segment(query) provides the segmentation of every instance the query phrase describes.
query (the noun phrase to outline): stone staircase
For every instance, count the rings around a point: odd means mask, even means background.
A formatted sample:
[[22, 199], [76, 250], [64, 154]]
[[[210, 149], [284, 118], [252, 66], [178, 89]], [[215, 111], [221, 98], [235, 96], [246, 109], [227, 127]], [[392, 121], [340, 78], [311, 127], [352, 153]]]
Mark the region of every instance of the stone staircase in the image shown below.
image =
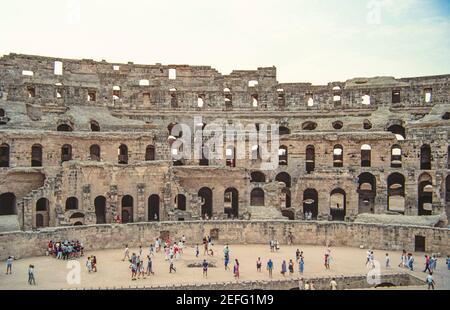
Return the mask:
[[274, 219], [286, 220], [287, 218], [282, 215], [280, 210], [277, 209], [273, 207], [253, 206], [249, 206], [248, 205], [247, 210], [251, 215], [251, 220], [276, 220]]
[[[55, 196], [55, 192], [59, 187], [62, 181], [62, 169], [53, 176], [47, 176], [42, 187], [33, 190], [21, 199], [17, 201], [17, 209], [21, 211], [21, 210], [25, 210], [24, 220], [27, 225], [24, 225], [23, 230], [31, 230], [31, 223], [32, 219], [30, 210], [31, 210], [36, 206], [32, 205], [39, 199], [44, 197], [49, 199]], [[57, 216], [57, 222], [60, 222], [59, 216], [62, 214], [56, 210]]]

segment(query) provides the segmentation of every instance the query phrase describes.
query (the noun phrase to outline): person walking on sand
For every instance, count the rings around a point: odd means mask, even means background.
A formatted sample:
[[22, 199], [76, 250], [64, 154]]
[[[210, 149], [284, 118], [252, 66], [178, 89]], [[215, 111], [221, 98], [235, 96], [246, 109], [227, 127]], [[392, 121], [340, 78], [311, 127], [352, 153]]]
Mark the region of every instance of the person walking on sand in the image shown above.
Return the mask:
[[86, 266], [86, 267], [88, 271], [88, 273], [91, 273], [92, 271], [92, 262], [91, 257], [87, 257]]
[[173, 270], [176, 274], [176, 268], [175, 268], [173, 259], [171, 256], [170, 261], [169, 273], [172, 273]]
[[425, 255], [425, 269], [423, 271], [424, 273], [428, 271], [430, 273], [431, 273], [430, 264], [430, 259], [428, 255]]
[[198, 258], [200, 251], [199, 250], [199, 246], [197, 243], [195, 250], [195, 256]]
[[329, 260], [329, 254], [326, 253], [325, 256], [324, 260], [324, 264], [326, 269], [330, 269]]
[[229, 265], [228, 267], [229, 263], [229, 254], [227, 254], [224, 258], [224, 267], [226, 271], [229, 270]]
[[330, 282], [330, 289], [333, 290], [337, 290], [337, 283], [334, 277]]
[[238, 259], [235, 259], [235, 262], [233, 270], [234, 278], [235, 276], [236, 280], [238, 280], [240, 276], [240, 272], [239, 270], [240, 268]]
[[290, 275], [293, 275], [294, 273], [294, 264], [292, 260], [293, 259], [290, 259], [288, 267]]
[[273, 276], [273, 271], [274, 265], [272, 260], [270, 258], [267, 264], [267, 269], [269, 273], [269, 278], [272, 278]]
[[34, 265], [29, 265], [28, 272], [28, 281], [29, 285], [36, 285], [34, 274]]
[[435, 284], [432, 274], [433, 276], [433, 272], [430, 272], [426, 279], [426, 282], [428, 286], [428, 290], [434, 290], [435, 288]]
[[148, 262], [147, 260], [147, 268], [146, 273], [147, 271], [147, 276], [151, 275], [150, 274], [154, 275], [153, 268], [153, 263], [151, 258], [149, 254], [147, 257]]
[[125, 261], [126, 257], [129, 261], [130, 260], [129, 251], [128, 245], [125, 245], [124, 256], [122, 260], [123, 261]]
[[299, 266], [299, 270], [300, 274], [303, 274], [304, 270], [304, 260], [302, 256], [300, 259]]

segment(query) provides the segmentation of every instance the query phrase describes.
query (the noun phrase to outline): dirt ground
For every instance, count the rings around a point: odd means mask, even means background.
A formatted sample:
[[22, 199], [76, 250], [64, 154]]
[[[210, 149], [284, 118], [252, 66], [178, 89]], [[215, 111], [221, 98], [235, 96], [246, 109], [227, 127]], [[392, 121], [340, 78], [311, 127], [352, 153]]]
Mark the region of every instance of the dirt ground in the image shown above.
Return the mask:
[[[234, 281], [232, 271], [225, 271], [223, 265], [223, 245], [214, 245], [214, 257], [204, 256], [201, 245], [199, 258], [195, 258], [195, 251], [193, 245], [188, 245], [180, 259], [175, 261], [176, 273], [169, 274], [169, 263], [165, 261], [163, 253], [157, 253], [153, 259], [155, 275], [132, 281], [128, 261], [122, 261], [124, 249], [93, 251], [86, 252], [84, 256], [76, 260], [81, 264], [81, 283], [77, 285], [68, 284], [66, 279], [70, 269], [67, 262], [47, 256], [22, 259], [14, 261], [12, 275], [5, 275], [6, 265], [0, 274], [0, 289], [42, 289], [107, 288], [149, 287], [157, 285], [170, 285], [184, 283], [194, 283], [223, 282]], [[267, 245], [230, 245], [230, 257], [232, 262], [237, 258], [240, 263], [240, 281], [249, 280], [269, 280], [265, 266], [269, 258], [273, 260], [275, 264], [273, 279], [282, 279], [281, 270], [282, 261], [292, 259], [295, 263], [295, 252], [297, 248], [304, 252], [305, 262], [304, 278], [343, 275], [366, 275], [368, 271], [365, 265], [367, 249], [349, 248], [331, 248], [331, 270], [326, 270], [323, 264], [326, 248], [318, 246], [282, 246], [278, 252], [272, 253]], [[375, 259], [381, 263], [381, 273], [407, 271], [406, 269], [397, 267], [400, 260], [401, 252], [389, 252], [391, 259], [391, 269], [384, 268], [386, 251], [374, 251]], [[450, 272], [445, 264], [445, 258], [439, 258], [435, 279], [438, 289], [450, 289]], [[202, 262], [203, 258], [216, 263], [217, 267], [209, 268], [208, 277], [203, 277], [201, 268], [189, 268], [186, 264], [194, 262]], [[427, 274], [423, 273], [424, 253], [415, 253], [415, 264], [416, 270], [413, 274], [424, 280]], [[86, 258], [91, 255], [96, 255], [98, 272], [89, 274], [86, 267]], [[27, 269], [30, 264], [35, 266], [36, 287], [27, 284]], [[256, 261], [259, 256], [263, 262], [263, 269], [261, 273], [256, 272]], [[296, 263], [294, 276], [285, 276], [299, 278], [298, 266]], [[146, 246], [142, 254], [146, 256], [149, 250]], [[138, 249], [132, 248], [129, 253], [138, 253]], [[425, 287], [411, 287], [411, 289], [425, 289]]]

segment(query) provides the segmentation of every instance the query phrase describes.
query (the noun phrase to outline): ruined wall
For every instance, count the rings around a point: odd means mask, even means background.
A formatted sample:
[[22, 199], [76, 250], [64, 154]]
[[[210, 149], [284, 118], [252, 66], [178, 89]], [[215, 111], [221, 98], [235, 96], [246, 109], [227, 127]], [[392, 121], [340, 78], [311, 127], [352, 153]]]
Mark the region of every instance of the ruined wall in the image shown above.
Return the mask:
[[277, 239], [281, 243], [286, 244], [290, 232], [294, 235], [294, 244], [329, 246], [344, 246], [357, 247], [361, 245], [373, 249], [415, 251], [415, 236], [425, 236], [425, 251], [446, 255], [450, 253], [449, 230], [423, 227], [392, 226], [372, 224], [314, 222], [280, 221], [212, 221], [210, 222], [175, 222], [141, 223], [122, 225], [99, 225], [79, 227], [53, 228], [37, 232], [20, 232], [0, 233], [0, 258], [4, 259], [7, 255], [13, 255], [18, 258], [44, 255], [49, 240], [81, 240], [87, 250], [123, 248], [126, 243], [131, 247], [148, 244], [164, 232], [168, 232], [172, 238], [179, 238], [183, 235], [187, 236], [189, 245], [195, 243], [206, 235], [211, 235], [211, 231], [218, 229], [217, 243], [242, 244], [265, 244], [271, 239]]

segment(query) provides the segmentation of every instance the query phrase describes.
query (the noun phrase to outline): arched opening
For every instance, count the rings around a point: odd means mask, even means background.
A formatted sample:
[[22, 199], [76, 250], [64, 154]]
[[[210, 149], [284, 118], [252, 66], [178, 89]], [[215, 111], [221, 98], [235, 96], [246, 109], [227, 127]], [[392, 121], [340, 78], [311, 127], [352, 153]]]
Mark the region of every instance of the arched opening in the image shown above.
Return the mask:
[[358, 214], [367, 213], [374, 213], [375, 202], [376, 192], [376, 180], [374, 176], [370, 173], [363, 173], [358, 176]]
[[155, 146], [151, 145], [149, 145], [146, 147], [145, 160], [146, 161], [154, 161], [155, 159]]
[[303, 130], [312, 131], [316, 129], [317, 127], [317, 123], [309, 121], [307, 122], [306, 122], [302, 124], [302, 128]]
[[264, 183], [266, 182], [266, 178], [264, 174], [265, 173], [263, 173], [259, 171], [253, 171], [255, 172], [251, 172], [251, 178], [250, 182], [253, 183]]
[[82, 226], [84, 222], [84, 214], [82, 213], [73, 213], [70, 218], [70, 222], [73, 223], [74, 226]]
[[239, 200], [238, 196], [239, 194], [237, 189], [233, 188], [227, 188], [224, 193], [224, 212], [227, 216], [227, 217], [231, 219], [235, 219], [238, 218], [239, 214]]
[[315, 220], [318, 216], [318, 192], [314, 189], [309, 189], [311, 188], [304, 190], [303, 197], [303, 211], [305, 219]]
[[100, 127], [98, 122], [94, 120], [93, 119], [90, 123], [90, 128], [92, 132], [100, 132]]
[[276, 176], [275, 180], [281, 183], [284, 183], [284, 187], [281, 192], [282, 197], [280, 197], [281, 203], [281, 207], [284, 208], [291, 208], [291, 190], [290, 192], [291, 184], [291, 178], [289, 174], [285, 172], [281, 172]]
[[432, 162], [431, 148], [429, 145], [425, 144], [426, 145], [422, 145], [420, 152], [420, 169], [423, 170], [431, 170], [431, 160]]
[[366, 130], [368, 130], [372, 129], [372, 124], [369, 120], [365, 119], [367, 120], [364, 120], [363, 124], [363, 128]]
[[50, 211], [48, 199], [44, 198], [40, 198], [36, 203], [36, 228], [41, 228], [50, 226], [49, 225], [49, 211]]
[[182, 194], [178, 194], [176, 197], [175, 201], [177, 205], [177, 209], [182, 211], [186, 211], [186, 196]]
[[12, 215], [17, 214], [16, 203], [16, 196], [12, 193], [4, 193], [0, 195], [0, 216], [3, 215]]
[[278, 174], [275, 179], [276, 181], [284, 183], [286, 188], [291, 188], [291, 177], [288, 173], [284, 172], [282, 172]]
[[0, 147], [0, 167], [9, 167], [10, 163], [10, 148], [8, 144], [1, 144]]
[[235, 147], [233, 146], [228, 146], [226, 149], [226, 166], [234, 168], [235, 166], [236, 168], [236, 160]]
[[223, 92], [224, 92], [224, 98], [225, 108], [228, 109], [232, 109], [233, 105], [232, 101], [232, 97], [231, 90], [229, 88], [225, 88]]
[[60, 132], [71, 132], [73, 131], [73, 127], [70, 124], [64, 123], [61, 124], [57, 126], [57, 131]]
[[97, 196], [94, 201], [95, 212], [96, 216], [96, 223], [99, 224], [105, 224], [106, 222], [106, 198], [103, 196]]
[[448, 146], [447, 153], [447, 169], [450, 169], [450, 146]]
[[31, 153], [31, 166], [34, 167], [42, 167], [42, 146], [38, 144], [36, 144], [32, 146]]
[[315, 147], [312, 145], [308, 145], [306, 149], [306, 172], [309, 174], [315, 170]]
[[285, 208], [291, 208], [291, 192], [289, 188], [285, 187], [283, 188], [282, 189], [280, 195], [282, 195], [278, 198], [280, 198], [280, 205], [282, 209]]
[[160, 221], [160, 199], [159, 195], [154, 194], [148, 197], [148, 221], [152, 222], [153, 221]]
[[183, 134], [182, 130], [182, 126], [177, 123], [170, 123], [167, 128], [169, 133], [169, 138], [171, 137], [175, 139], [177, 138], [181, 138]]
[[339, 130], [343, 128], [343, 122], [339, 121], [336, 121], [332, 123], [332, 127], [336, 130]]
[[121, 144], [118, 149], [118, 163], [121, 164], [128, 164], [128, 148], [125, 144]]
[[198, 195], [201, 199], [201, 215], [203, 219], [207, 215], [209, 219], [210, 218], [212, 217], [213, 209], [213, 194], [211, 189], [206, 187], [203, 188], [198, 191]]
[[72, 146], [67, 144], [66, 144], [62, 146], [61, 151], [61, 161], [64, 162], [72, 160]]
[[126, 224], [127, 223], [132, 223], [134, 218], [134, 200], [132, 196], [130, 195], [126, 195], [122, 197], [121, 205], [122, 207], [122, 223]]
[[99, 145], [91, 145], [90, 148], [90, 159], [94, 161], [100, 161], [101, 157], [101, 150]]
[[388, 186], [388, 211], [398, 212], [404, 215], [405, 209], [405, 178], [402, 174], [398, 173], [392, 173], [388, 178], [387, 184]]
[[171, 88], [173, 89], [170, 89], [170, 97], [171, 107], [174, 108], [178, 108], [178, 101], [177, 90], [175, 88]]
[[335, 145], [333, 149], [333, 167], [343, 167], [343, 147], [340, 145]]
[[250, 201], [250, 205], [253, 206], [265, 206], [265, 197], [264, 190], [260, 188], [254, 188], [251, 192]]
[[5, 109], [0, 109], [0, 117], [5, 117], [6, 115], [5, 111], [3, 110]]
[[65, 207], [66, 211], [69, 210], [77, 210], [78, 208], [78, 199], [75, 197], [70, 197], [66, 199], [66, 202]]
[[330, 195], [330, 214], [333, 222], [334, 221], [343, 221], [345, 220], [346, 212], [346, 193], [343, 189], [339, 188], [337, 188], [332, 191]]
[[432, 215], [432, 202], [433, 190], [432, 177], [427, 173], [423, 173], [418, 180], [418, 215], [421, 216]]
[[449, 174], [446, 178], [446, 194], [445, 199], [446, 203], [447, 219], [449, 219], [450, 221], [450, 176]]
[[113, 94], [112, 92], [113, 101], [118, 100], [121, 98], [121, 87], [119, 86], [113, 86]]
[[257, 160], [261, 160], [261, 150], [259, 145], [253, 145], [251, 149], [252, 152], [251, 159], [255, 161]]
[[284, 165], [282, 166], [288, 165], [288, 148], [285, 146], [281, 146], [278, 151], [279, 159], [279, 165]]
[[280, 126], [279, 129], [279, 134], [280, 136], [285, 135], [289, 135], [290, 133], [290, 129], [285, 126]]
[[365, 144], [361, 146], [361, 167], [371, 167], [371, 146], [367, 144]]
[[396, 138], [398, 141], [402, 141], [406, 139], [406, 131], [404, 127], [396, 124], [397, 125], [392, 125], [386, 130], [388, 131], [394, 134], [395, 134]]
[[199, 165], [202, 166], [209, 166], [209, 158], [210, 156], [209, 149], [206, 145], [202, 145], [201, 150], [201, 159], [199, 161]]
[[391, 149], [391, 167], [394, 168], [401, 168], [402, 166], [402, 150], [400, 146], [398, 145], [394, 145]]

